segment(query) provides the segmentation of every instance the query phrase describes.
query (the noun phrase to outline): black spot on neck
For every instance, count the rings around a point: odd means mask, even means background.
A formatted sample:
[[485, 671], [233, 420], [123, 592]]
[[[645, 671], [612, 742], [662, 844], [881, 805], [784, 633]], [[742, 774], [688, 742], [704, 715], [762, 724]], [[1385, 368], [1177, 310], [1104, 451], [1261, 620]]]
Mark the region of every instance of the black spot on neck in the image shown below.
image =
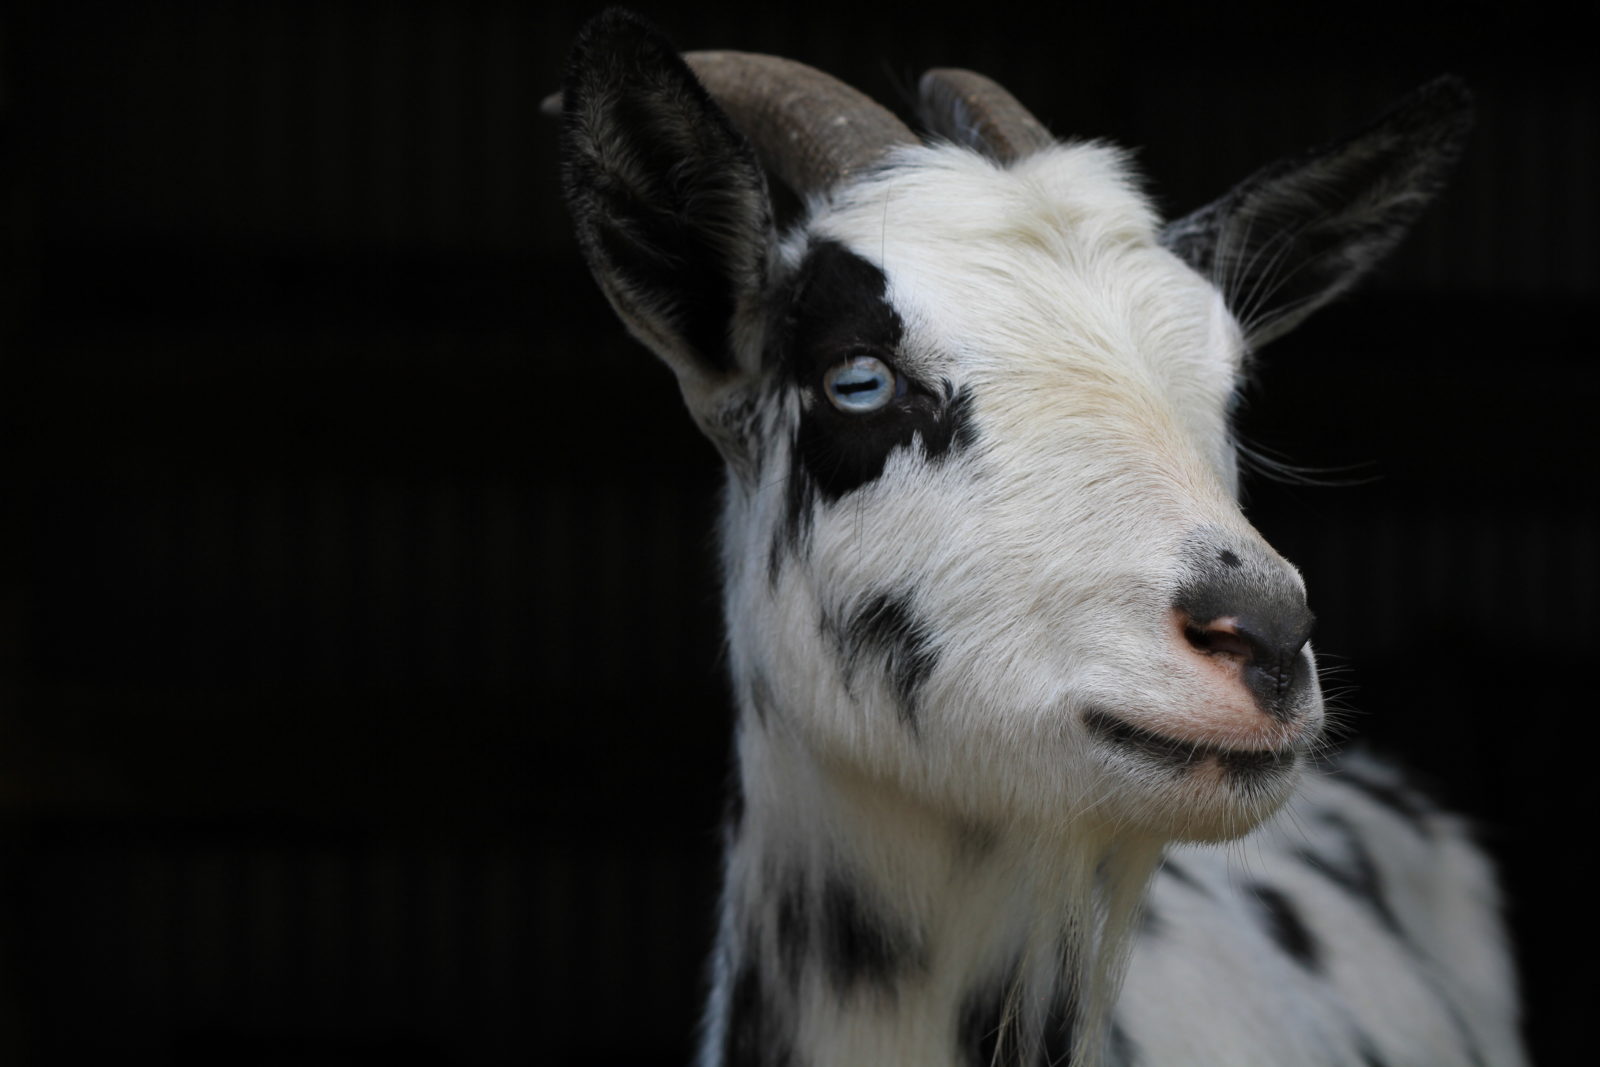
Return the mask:
[[730, 993], [722, 1049], [721, 1067], [791, 1067], [793, 1056], [789, 1036], [762, 985], [759, 972], [751, 961], [746, 961], [738, 968]]
[[996, 982], [978, 987], [967, 994], [961, 1006], [957, 1032], [958, 1054], [967, 1067], [1023, 1067], [1022, 1035], [1018, 1011], [1006, 1011], [1010, 982]]
[[835, 876], [826, 883], [820, 903], [820, 927], [819, 946], [825, 973], [834, 987], [847, 995], [862, 986], [889, 992], [905, 972], [918, 966], [918, 954], [910, 936], [887, 916], [871, 907], [860, 889], [842, 876]]
[[780, 967], [792, 987], [797, 989], [803, 969], [810, 939], [808, 904], [803, 882], [798, 876], [791, 876], [779, 891], [776, 907], [776, 950]]
[[1281, 892], [1269, 886], [1257, 883], [1246, 887], [1246, 892], [1253, 898], [1259, 909], [1262, 922], [1271, 939], [1292, 958], [1309, 971], [1316, 972], [1321, 970], [1322, 964], [1321, 948], [1301, 917], [1298, 908]]
[[1032, 1006], [1022, 987], [1022, 957], [1015, 957], [1002, 969], [968, 991], [962, 1002], [958, 1023], [958, 1054], [969, 1067], [1023, 1067], [1037, 1051], [1037, 1034], [1030, 1035], [1027, 1017]]
[[1022, 987], [1022, 960], [1016, 959], [1000, 973], [969, 990], [962, 1001], [957, 1022], [957, 1052], [959, 1060], [970, 1067], [1071, 1067], [1078, 1023], [1079, 1007], [1075, 988], [1076, 962], [1069, 939], [1063, 938], [1059, 972], [1054, 988], [1041, 1000], [1034, 992]]
[[1354, 826], [1340, 815], [1326, 814], [1318, 819], [1343, 838], [1342, 855], [1332, 856], [1309, 850], [1301, 850], [1298, 854], [1308, 865], [1368, 904], [1376, 916], [1389, 931], [1404, 940], [1404, 932], [1387, 898], [1376, 863]]

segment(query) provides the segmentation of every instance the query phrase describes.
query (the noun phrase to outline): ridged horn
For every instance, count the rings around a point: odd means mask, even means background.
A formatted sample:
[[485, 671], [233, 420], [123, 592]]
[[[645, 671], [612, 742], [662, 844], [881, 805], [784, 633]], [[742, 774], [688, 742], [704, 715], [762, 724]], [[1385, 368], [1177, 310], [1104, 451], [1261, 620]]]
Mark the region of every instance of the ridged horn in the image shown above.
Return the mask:
[[1049, 131], [1010, 93], [990, 78], [969, 70], [937, 67], [926, 72], [919, 81], [919, 113], [925, 126], [932, 132], [978, 151], [997, 162], [1007, 165], [1056, 143]]
[[767, 55], [728, 51], [698, 51], [683, 55], [695, 74], [737, 127], [752, 143], [762, 163], [800, 196], [822, 191], [879, 160], [888, 149], [897, 145], [921, 143], [911, 130], [892, 113], [857, 90], [806, 64]]

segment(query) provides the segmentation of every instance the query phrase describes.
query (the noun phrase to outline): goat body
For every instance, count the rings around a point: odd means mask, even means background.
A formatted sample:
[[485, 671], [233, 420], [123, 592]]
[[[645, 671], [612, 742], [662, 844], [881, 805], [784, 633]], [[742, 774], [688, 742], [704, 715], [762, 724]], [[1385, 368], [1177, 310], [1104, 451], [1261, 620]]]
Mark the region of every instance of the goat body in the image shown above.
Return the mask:
[[[1116, 148], [1055, 142], [998, 86], [968, 72], [933, 72], [923, 86], [927, 144], [852, 90], [788, 61], [726, 53], [681, 56], [634, 17], [612, 11], [592, 22], [577, 45], [563, 96], [566, 191], [586, 258], [622, 320], [676, 372], [688, 409], [728, 463], [721, 538], [736, 728], [737, 775], [702, 1065], [1260, 1064], [1519, 1064], [1516, 1006], [1491, 873], [1455, 819], [1426, 805], [1381, 763], [1346, 759], [1336, 773], [1314, 765], [1324, 723], [1301, 578], [1241, 516], [1229, 415], [1250, 353], [1338, 293], [1398, 239], [1448, 171], [1469, 122], [1465, 93], [1451, 81], [1433, 82], [1356, 137], [1264, 169], [1210, 207], [1163, 227]], [[806, 198], [803, 218], [777, 233], [763, 163]]]

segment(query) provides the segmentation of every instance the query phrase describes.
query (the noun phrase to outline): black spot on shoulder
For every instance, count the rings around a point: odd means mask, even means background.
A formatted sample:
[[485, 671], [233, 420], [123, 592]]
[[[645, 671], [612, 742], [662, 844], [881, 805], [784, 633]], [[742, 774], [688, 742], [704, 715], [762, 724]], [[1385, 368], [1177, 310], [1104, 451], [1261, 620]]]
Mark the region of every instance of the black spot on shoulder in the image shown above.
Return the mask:
[[748, 960], [738, 970], [731, 989], [722, 1052], [722, 1067], [790, 1067], [793, 1058], [788, 1036], [773, 1010], [763, 989], [757, 969]]
[[1233, 569], [1241, 566], [1241, 561], [1238, 555], [1230, 550], [1225, 549], [1220, 551], [1217, 558], [1223, 565]]
[[1136, 1043], [1119, 1022], [1113, 1021], [1110, 1028], [1107, 1059], [1108, 1067], [1137, 1067], [1139, 1057]]
[[1363, 1067], [1388, 1067], [1388, 1061], [1365, 1041], [1361, 1041], [1357, 1051]]
[[1164, 927], [1164, 921], [1152, 901], [1146, 899], [1139, 913], [1138, 934], [1143, 937], [1151, 937], [1158, 936]]
[[1342, 847], [1339, 855], [1333, 856], [1310, 850], [1301, 850], [1298, 854], [1308, 865], [1355, 896], [1366, 902], [1386, 928], [1403, 939], [1404, 932], [1386, 896], [1377, 864], [1354, 826], [1341, 816], [1326, 813], [1318, 819], [1342, 837]]
[[1166, 857], [1163, 862], [1159, 872], [1169, 876], [1174, 880], [1196, 891], [1209, 896], [1211, 891], [1196, 879], [1187, 867], [1176, 862], [1170, 857]]
[[853, 674], [862, 658], [868, 656], [882, 657], [902, 720], [914, 727], [916, 723], [916, 703], [918, 692], [938, 662], [938, 653], [912, 609], [909, 596], [881, 593], [868, 598], [844, 625], [839, 636], [847, 671]]
[[[822, 499], [830, 502], [880, 477], [890, 453], [918, 441], [925, 455], [936, 460], [977, 440], [970, 390], [958, 390], [949, 382], [920, 382], [907, 375], [899, 355], [906, 327], [887, 297], [887, 281], [881, 269], [834, 241], [817, 241], [811, 246], [784, 298], [769, 356], [801, 398], [801, 414], [792, 447], [794, 458], [791, 480], [803, 474]], [[822, 377], [829, 368], [854, 356], [869, 355], [887, 362], [906, 383], [906, 391], [878, 411], [849, 413], [837, 410], [823, 392]], [[791, 497], [803, 491], [790, 486]]]
[[1279, 890], [1261, 883], [1255, 883], [1245, 888], [1258, 906], [1265, 930], [1275, 943], [1300, 965], [1311, 971], [1320, 970], [1322, 964], [1321, 949], [1314, 936], [1304, 922], [1297, 907]]
[[1432, 807], [1420, 794], [1395, 782], [1375, 779], [1366, 775], [1353, 772], [1346, 766], [1337, 780], [1356, 789], [1402, 818], [1420, 834], [1426, 836], [1430, 835], [1429, 818], [1433, 811]]
[[849, 992], [862, 985], [889, 991], [904, 971], [916, 965], [916, 954], [908, 936], [894, 927], [890, 920], [870, 907], [857, 887], [840, 876], [827, 881], [820, 904], [819, 947], [827, 975], [838, 990]]

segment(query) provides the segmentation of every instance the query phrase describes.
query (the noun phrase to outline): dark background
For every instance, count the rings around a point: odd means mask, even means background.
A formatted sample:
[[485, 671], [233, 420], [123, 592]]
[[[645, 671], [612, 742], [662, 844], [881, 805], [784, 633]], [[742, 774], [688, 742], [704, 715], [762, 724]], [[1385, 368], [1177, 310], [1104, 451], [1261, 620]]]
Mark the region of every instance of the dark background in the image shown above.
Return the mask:
[[[624, 337], [579, 261], [558, 196], [553, 128], [536, 114], [579, 24], [595, 9], [567, 3], [33, 3], [0, 13], [0, 436], [0, 1063], [57, 1064], [128, 1053], [170, 1063], [681, 1064], [687, 1056], [710, 925], [727, 724], [709, 540], [718, 464], [683, 416], [670, 376]], [[823, 2], [779, 7], [645, 6], [681, 45], [781, 52], [833, 71], [891, 102], [929, 65], [970, 65], [1002, 78], [1058, 132], [1137, 145], [1157, 198], [1174, 215], [1202, 203], [1264, 161], [1352, 128], [1396, 95], [1444, 70], [1464, 75], [1480, 94], [1480, 127], [1457, 181], [1379, 278], [1272, 349], [1242, 427], [1253, 442], [1360, 484], [1334, 488], [1251, 482], [1251, 517], [1309, 577], [1320, 645], [1357, 732], [1420, 769], [1481, 828], [1503, 865], [1526, 978], [1530, 1042], [1547, 1063], [1586, 1047], [1587, 991], [1568, 968], [1592, 955], [1587, 888], [1592, 696], [1596, 561], [1594, 297], [1600, 288], [1600, 115], [1588, 35], [1499, 3], [1353, 6], [1072, 4], [1052, 12]]]

